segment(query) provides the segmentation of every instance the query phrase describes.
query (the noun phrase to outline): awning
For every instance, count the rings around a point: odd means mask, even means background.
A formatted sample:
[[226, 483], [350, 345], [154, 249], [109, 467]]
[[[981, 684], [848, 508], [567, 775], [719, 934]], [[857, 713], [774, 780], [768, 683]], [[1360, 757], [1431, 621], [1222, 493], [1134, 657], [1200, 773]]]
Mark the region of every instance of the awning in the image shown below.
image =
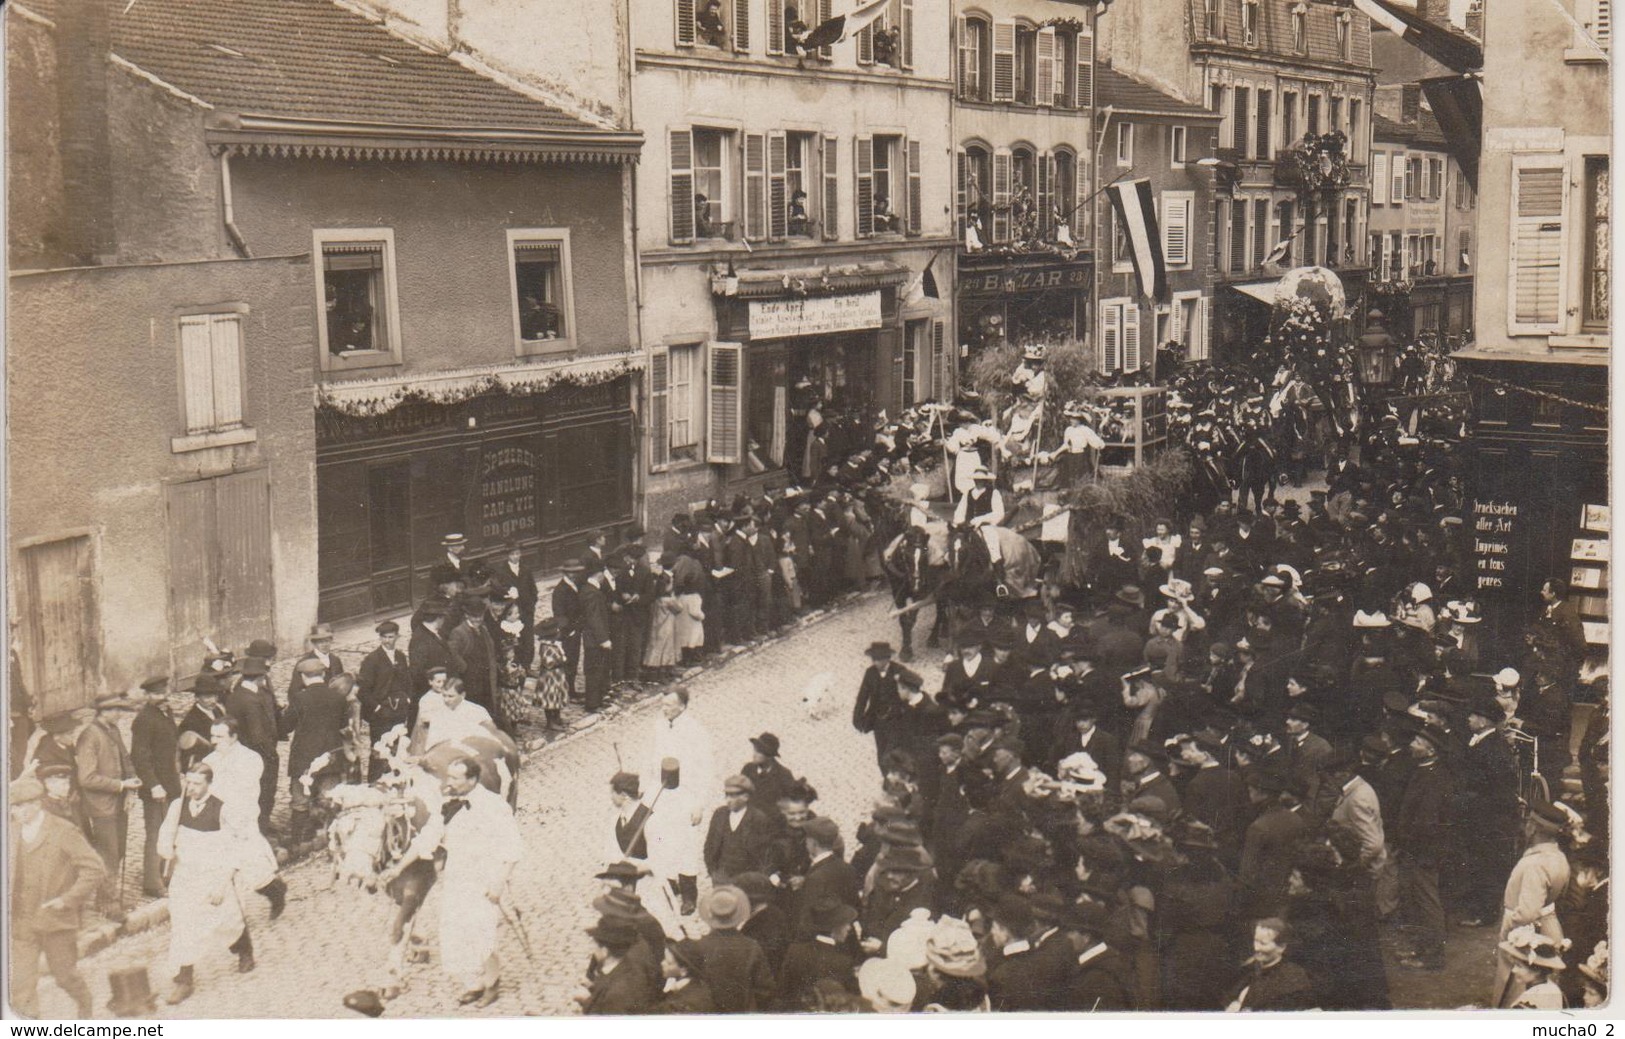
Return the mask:
[[1457, 162], [1472, 189], [1476, 191], [1481, 142], [1483, 105], [1482, 78], [1477, 75], [1464, 75], [1421, 80], [1420, 86], [1439, 124], [1448, 152]]
[[320, 383], [314, 387], [315, 405], [354, 415], [384, 415], [409, 399], [425, 399], [451, 404], [495, 390], [524, 394], [542, 393], [558, 384], [598, 384], [644, 369], [646, 356], [639, 351], [591, 356], [561, 363], [515, 363], [471, 367], [432, 372]]
[[1266, 281], [1249, 284], [1232, 284], [1230, 287], [1265, 304], [1273, 307], [1279, 283], [1275, 281]]

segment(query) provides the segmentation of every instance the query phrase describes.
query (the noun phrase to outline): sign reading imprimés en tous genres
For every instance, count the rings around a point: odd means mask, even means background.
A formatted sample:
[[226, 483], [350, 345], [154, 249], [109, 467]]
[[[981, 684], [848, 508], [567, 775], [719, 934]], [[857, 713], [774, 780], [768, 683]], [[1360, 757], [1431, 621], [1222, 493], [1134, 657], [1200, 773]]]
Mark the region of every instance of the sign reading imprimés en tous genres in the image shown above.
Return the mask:
[[881, 327], [881, 295], [878, 290], [859, 294], [779, 300], [753, 301], [749, 302], [749, 328], [752, 341], [876, 328]]
[[1476, 589], [1484, 591], [1504, 588], [1508, 577], [1515, 538], [1518, 532], [1519, 505], [1510, 502], [1473, 500], [1472, 551], [1475, 561], [1474, 585]]

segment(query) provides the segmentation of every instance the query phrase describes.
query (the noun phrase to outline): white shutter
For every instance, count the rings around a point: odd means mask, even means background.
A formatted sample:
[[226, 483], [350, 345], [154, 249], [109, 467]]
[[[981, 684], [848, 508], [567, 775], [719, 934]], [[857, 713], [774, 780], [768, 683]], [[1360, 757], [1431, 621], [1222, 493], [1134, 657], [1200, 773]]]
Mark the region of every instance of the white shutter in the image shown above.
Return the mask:
[[900, 43], [901, 51], [901, 61], [903, 69], [912, 69], [914, 65], [914, 36], [915, 14], [915, 0], [901, 0], [901, 14], [900, 23], [901, 37]]
[[1077, 67], [1075, 104], [1082, 109], [1094, 106], [1094, 59], [1095, 43], [1093, 35], [1089, 33], [1080, 33], [1077, 38], [1076, 57]]
[[1101, 306], [1102, 327], [1101, 336], [1100, 366], [1102, 374], [1110, 375], [1122, 366], [1121, 349], [1122, 305], [1108, 303]]
[[872, 236], [874, 232], [873, 161], [873, 138], [867, 135], [859, 135], [854, 138], [855, 144], [854, 166], [855, 178], [855, 236], [861, 238]]
[[932, 322], [931, 364], [932, 382], [929, 394], [929, 399], [948, 399], [951, 395], [948, 390], [950, 380], [947, 367], [948, 359], [945, 343], [945, 322], [939, 319]]
[[957, 232], [963, 241], [964, 230], [970, 225], [970, 215], [967, 210], [968, 200], [969, 161], [966, 152], [961, 148], [956, 150], [956, 183], [955, 208], [956, 218], [959, 222]]
[[1200, 301], [1197, 332], [1192, 335], [1190, 359], [1197, 360], [1207, 360], [1211, 354], [1209, 337], [1211, 333], [1211, 314], [1212, 296], [1203, 296]]
[[768, 219], [768, 235], [771, 240], [781, 240], [787, 236], [787, 137], [781, 130], [767, 133]]
[[[802, 19], [813, 27], [827, 21], [832, 17], [832, 0], [817, 0], [818, 15], [815, 20]], [[833, 51], [831, 46], [827, 45], [819, 48], [819, 57], [826, 61], [832, 59]]]
[[1606, 52], [1610, 50], [1611, 38], [1611, 0], [1594, 0], [1593, 19], [1591, 26], [1591, 35], [1601, 49]]
[[1386, 205], [1389, 198], [1389, 176], [1388, 155], [1384, 152], [1373, 153], [1372, 160], [1372, 203], [1378, 205]]
[[917, 139], [905, 139], [904, 144], [905, 159], [907, 166], [906, 196], [907, 212], [907, 229], [910, 234], [920, 234], [923, 226], [923, 206], [921, 142]]
[[1165, 197], [1163, 201], [1162, 223], [1164, 240], [1163, 244], [1165, 260], [1168, 265], [1184, 265], [1190, 263], [1189, 248], [1189, 228], [1191, 199], [1184, 197]]
[[1011, 231], [1010, 206], [1012, 183], [1012, 153], [1007, 149], [996, 149], [993, 158], [993, 217], [992, 242], [1006, 242], [1010, 239]]
[[823, 170], [823, 190], [821, 220], [823, 231], [823, 236], [827, 241], [839, 238], [838, 211], [838, 182], [839, 176], [838, 153], [838, 138], [833, 135], [824, 135], [822, 148]]
[[1015, 29], [1014, 22], [995, 22], [992, 29], [992, 68], [993, 72], [992, 101], [1012, 101], [1014, 96]]
[[708, 395], [707, 424], [707, 462], [720, 464], [735, 464], [741, 459], [742, 348], [740, 344], [712, 342], [707, 347]]
[[1140, 306], [1136, 303], [1128, 303], [1123, 305], [1122, 330], [1123, 353], [1122, 366], [1125, 372], [1139, 371], [1141, 365], [1140, 342]]
[[237, 314], [211, 315], [210, 326], [212, 393], [214, 412], [214, 428], [223, 430], [240, 427], [243, 423], [241, 336], [241, 320]]
[[1056, 33], [1054, 27], [1047, 27], [1039, 30], [1036, 36], [1036, 105], [1049, 106], [1053, 104], [1055, 91], [1055, 53], [1057, 48]]
[[1512, 239], [1514, 252], [1509, 299], [1509, 331], [1510, 335], [1562, 331], [1564, 311], [1563, 270], [1564, 216], [1567, 207], [1568, 181], [1559, 156], [1526, 165], [1515, 164], [1512, 205]]
[[669, 465], [671, 441], [669, 399], [669, 354], [666, 348], [658, 347], [652, 350], [649, 367], [649, 416], [648, 420], [650, 463], [652, 470]]
[[696, 41], [696, 0], [675, 0], [675, 41], [677, 46], [684, 47], [693, 46]]
[[180, 318], [181, 365], [184, 394], [184, 414], [187, 434], [197, 434], [215, 429], [210, 318], [207, 314]]
[[695, 236], [695, 196], [692, 166], [693, 148], [691, 132], [686, 128], [670, 130], [669, 135], [670, 209], [670, 239], [674, 244], [691, 243]]
[[873, 38], [874, 28], [879, 22], [877, 21], [859, 31], [856, 35], [856, 57], [859, 64], [871, 64], [873, 60]]
[[[1177, 298], [1172, 301], [1170, 308], [1169, 335], [1172, 342], [1181, 342], [1185, 301]], [[1153, 345], [1160, 348], [1161, 343]]]
[[767, 0], [767, 33], [766, 50], [769, 55], [780, 55], [784, 54], [785, 24], [784, 10], [787, 0]]
[[970, 46], [970, 30], [965, 16], [956, 16], [955, 23], [957, 47], [957, 89], [960, 97], [970, 97], [975, 93], [970, 88], [970, 78], [976, 71], [976, 58]]
[[1385, 281], [1389, 280], [1390, 275], [1389, 254], [1386, 235], [1378, 235], [1378, 254], [1374, 259], [1379, 271], [1379, 280]]
[[750, 52], [750, 10], [751, 0], [734, 0], [733, 10], [734, 14], [733, 23], [733, 49], [737, 52], [746, 53]]
[[744, 210], [743, 228], [746, 241], [759, 241], [766, 237], [767, 224], [766, 145], [765, 135], [748, 133], [743, 136], [744, 150]]
[[1049, 229], [1052, 209], [1051, 191], [1052, 185], [1052, 158], [1048, 152], [1036, 154], [1034, 158], [1036, 186], [1034, 201], [1036, 212], [1036, 223], [1041, 236]]
[[1090, 188], [1094, 164], [1084, 150], [1091, 144], [1092, 133], [1083, 133], [1082, 144], [1073, 166], [1076, 195], [1071, 223], [1074, 241], [1080, 243], [1092, 242], [1095, 212], [1095, 205]]
[[1395, 152], [1390, 154], [1390, 186], [1389, 201], [1396, 205], [1402, 204], [1405, 198], [1405, 174], [1407, 167], [1406, 155], [1402, 152]]

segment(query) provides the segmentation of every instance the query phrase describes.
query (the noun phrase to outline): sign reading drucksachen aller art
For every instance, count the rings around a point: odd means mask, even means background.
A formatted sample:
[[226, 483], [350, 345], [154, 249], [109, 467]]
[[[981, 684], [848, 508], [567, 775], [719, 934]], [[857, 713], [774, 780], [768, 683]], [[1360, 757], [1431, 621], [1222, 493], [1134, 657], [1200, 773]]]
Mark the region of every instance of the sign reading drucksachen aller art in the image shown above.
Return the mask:
[[752, 341], [877, 328], [881, 327], [881, 295], [879, 290], [858, 294], [749, 302], [749, 328]]
[[1499, 590], [1505, 587], [1519, 533], [1519, 505], [1506, 501], [1473, 500], [1471, 521], [1472, 553], [1475, 561], [1474, 588], [1479, 591]]

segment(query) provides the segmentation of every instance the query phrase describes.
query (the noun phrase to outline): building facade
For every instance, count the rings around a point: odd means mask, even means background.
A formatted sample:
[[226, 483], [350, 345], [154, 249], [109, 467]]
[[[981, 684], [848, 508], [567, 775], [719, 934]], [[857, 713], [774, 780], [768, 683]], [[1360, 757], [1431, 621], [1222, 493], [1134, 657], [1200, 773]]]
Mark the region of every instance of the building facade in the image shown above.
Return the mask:
[[[1211, 352], [1216, 359], [1231, 360], [1253, 349], [1267, 329], [1269, 292], [1281, 269], [1312, 263], [1337, 269], [1353, 307], [1362, 313], [1369, 260], [1366, 227], [1369, 199], [1368, 169], [1374, 84], [1369, 21], [1351, 8], [1283, 0], [1181, 0], [1177, 2], [1114, 5], [1101, 21], [1101, 37], [1113, 67], [1220, 115], [1218, 187], [1210, 242], [1219, 280]], [[1341, 150], [1329, 147], [1332, 133], [1345, 135]]]
[[1483, 134], [1478, 179], [1476, 298], [1473, 347], [1455, 355], [1470, 381], [1474, 407], [1470, 490], [1479, 555], [1475, 578], [1492, 638], [1513, 639], [1537, 609], [1540, 583], [1555, 576], [1575, 583], [1596, 655], [1605, 654], [1607, 637], [1607, 399], [1610, 352], [1610, 102], [1606, 8], [1584, 0], [1562, 0], [1561, 4], [1484, 4]]
[[1215, 280], [1210, 218], [1215, 202], [1214, 160], [1219, 116], [1193, 104], [1180, 101], [1112, 68], [1100, 68], [1097, 81], [1097, 125], [1101, 142], [1101, 184], [1120, 178], [1150, 180], [1167, 275], [1169, 298], [1155, 301], [1140, 294], [1127, 239], [1106, 194], [1096, 200], [1101, 245], [1098, 338], [1102, 373], [1132, 373], [1157, 364], [1154, 381], [1164, 381], [1171, 376], [1156, 360], [1199, 362], [1209, 360]]
[[958, 326], [967, 355], [1005, 342], [1054, 344], [1088, 339], [1093, 325], [1095, 208], [1091, 201], [1098, 171], [1092, 116], [1096, 103], [1094, 5], [1046, 0], [997, 0], [955, 3], [955, 199], [959, 273]]

